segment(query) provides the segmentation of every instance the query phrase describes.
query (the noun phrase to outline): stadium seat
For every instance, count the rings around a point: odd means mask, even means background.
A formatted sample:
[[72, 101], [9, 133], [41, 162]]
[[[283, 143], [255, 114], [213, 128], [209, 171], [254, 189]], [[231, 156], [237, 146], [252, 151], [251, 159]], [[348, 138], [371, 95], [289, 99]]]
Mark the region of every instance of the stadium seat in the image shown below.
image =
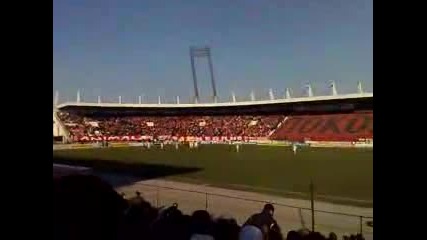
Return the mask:
[[357, 112], [359, 113], [339, 114], [311, 115], [293, 116], [289, 116], [274, 133], [270, 139], [277, 140], [302, 141], [312, 140], [310, 141], [337, 141], [350, 142], [357, 141], [360, 139], [373, 139], [373, 116], [372, 112]]

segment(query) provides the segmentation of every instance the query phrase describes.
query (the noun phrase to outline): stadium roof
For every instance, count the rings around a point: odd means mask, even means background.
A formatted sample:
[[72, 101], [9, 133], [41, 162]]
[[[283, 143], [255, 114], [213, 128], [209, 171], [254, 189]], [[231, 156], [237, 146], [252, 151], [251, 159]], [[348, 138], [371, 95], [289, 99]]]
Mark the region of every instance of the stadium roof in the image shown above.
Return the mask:
[[356, 94], [345, 94], [341, 95], [321, 96], [291, 98], [268, 100], [249, 101], [231, 102], [209, 103], [140, 103], [107, 103], [75, 102], [66, 102], [58, 105], [57, 109], [72, 107], [90, 107], [123, 108], [157, 108], [155, 109], [164, 108], [205, 108], [228, 107], [249, 106], [278, 104], [295, 103], [326, 102], [340, 100], [358, 100], [363, 99], [367, 100], [373, 98], [373, 93], [358, 93]]

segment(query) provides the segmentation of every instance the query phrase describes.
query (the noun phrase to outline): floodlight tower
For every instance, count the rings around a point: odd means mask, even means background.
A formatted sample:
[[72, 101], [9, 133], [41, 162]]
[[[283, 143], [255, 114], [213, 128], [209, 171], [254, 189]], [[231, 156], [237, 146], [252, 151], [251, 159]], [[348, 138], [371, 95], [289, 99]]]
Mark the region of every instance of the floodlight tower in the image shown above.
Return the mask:
[[199, 102], [199, 92], [197, 78], [195, 67], [195, 59], [198, 58], [207, 58], [209, 66], [210, 75], [212, 88], [213, 96], [213, 102], [217, 102], [218, 99], [213, 70], [213, 67], [211, 55], [211, 48], [207, 46], [203, 47], [190, 47], [190, 57], [192, 73], [194, 89], [194, 99], [195, 103]]

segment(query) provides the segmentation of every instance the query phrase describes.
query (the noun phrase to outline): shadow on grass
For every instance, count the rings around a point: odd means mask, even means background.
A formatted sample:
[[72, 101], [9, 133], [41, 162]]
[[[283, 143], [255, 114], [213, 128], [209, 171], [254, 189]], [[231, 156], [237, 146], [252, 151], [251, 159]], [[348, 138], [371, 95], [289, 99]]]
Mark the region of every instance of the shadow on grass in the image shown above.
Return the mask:
[[[62, 164], [66, 165], [91, 168], [93, 174], [98, 176], [109, 182], [115, 188], [132, 184], [139, 181], [153, 179], [196, 172], [202, 170], [201, 168], [171, 166], [158, 164], [136, 163], [131, 163], [119, 162], [116, 160], [103, 160], [94, 158], [92, 159], [80, 159], [61, 157], [53, 157], [53, 164]], [[53, 171], [55, 172], [55, 167]]]

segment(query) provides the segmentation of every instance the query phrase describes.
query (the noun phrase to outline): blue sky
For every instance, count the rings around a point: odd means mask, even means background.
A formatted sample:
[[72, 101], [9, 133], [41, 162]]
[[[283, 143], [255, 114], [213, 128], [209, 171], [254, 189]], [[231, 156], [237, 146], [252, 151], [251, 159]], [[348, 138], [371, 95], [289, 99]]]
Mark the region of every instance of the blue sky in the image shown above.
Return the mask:
[[[365, 89], [372, 92], [373, 76], [373, 11], [372, 0], [201, 0], [194, 1], [171, 0], [53, 0], [53, 89], [59, 91], [61, 102], [75, 99], [77, 89], [81, 89], [82, 97], [84, 101], [96, 101], [98, 95], [103, 96], [103, 101], [117, 101], [119, 94], [124, 102], [135, 102], [140, 94], [148, 101], [157, 101], [158, 94], [171, 102], [178, 94], [184, 102], [193, 95], [193, 89], [189, 56], [189, 46], [211, 45], [214, 70], [220, 99], [228, 101], [231, 91], [242, 97], [248, 96], [252, 89], [258, 97], [267, 96], [269, 88], [273, 88], [277, 96], [283, 96], [285, 87], [292, 87], [294, 94], [301, 94], [305, 83], [311, 82], [316, 95], [326, 94], [328, 80], [336, 80], [338, 92], [355, 92], [357, 81], [362, 81]], [[200, 59], [196, 61], [200, 92], [203, 98], [209, 98], [211, 91], [207, 61]]]

